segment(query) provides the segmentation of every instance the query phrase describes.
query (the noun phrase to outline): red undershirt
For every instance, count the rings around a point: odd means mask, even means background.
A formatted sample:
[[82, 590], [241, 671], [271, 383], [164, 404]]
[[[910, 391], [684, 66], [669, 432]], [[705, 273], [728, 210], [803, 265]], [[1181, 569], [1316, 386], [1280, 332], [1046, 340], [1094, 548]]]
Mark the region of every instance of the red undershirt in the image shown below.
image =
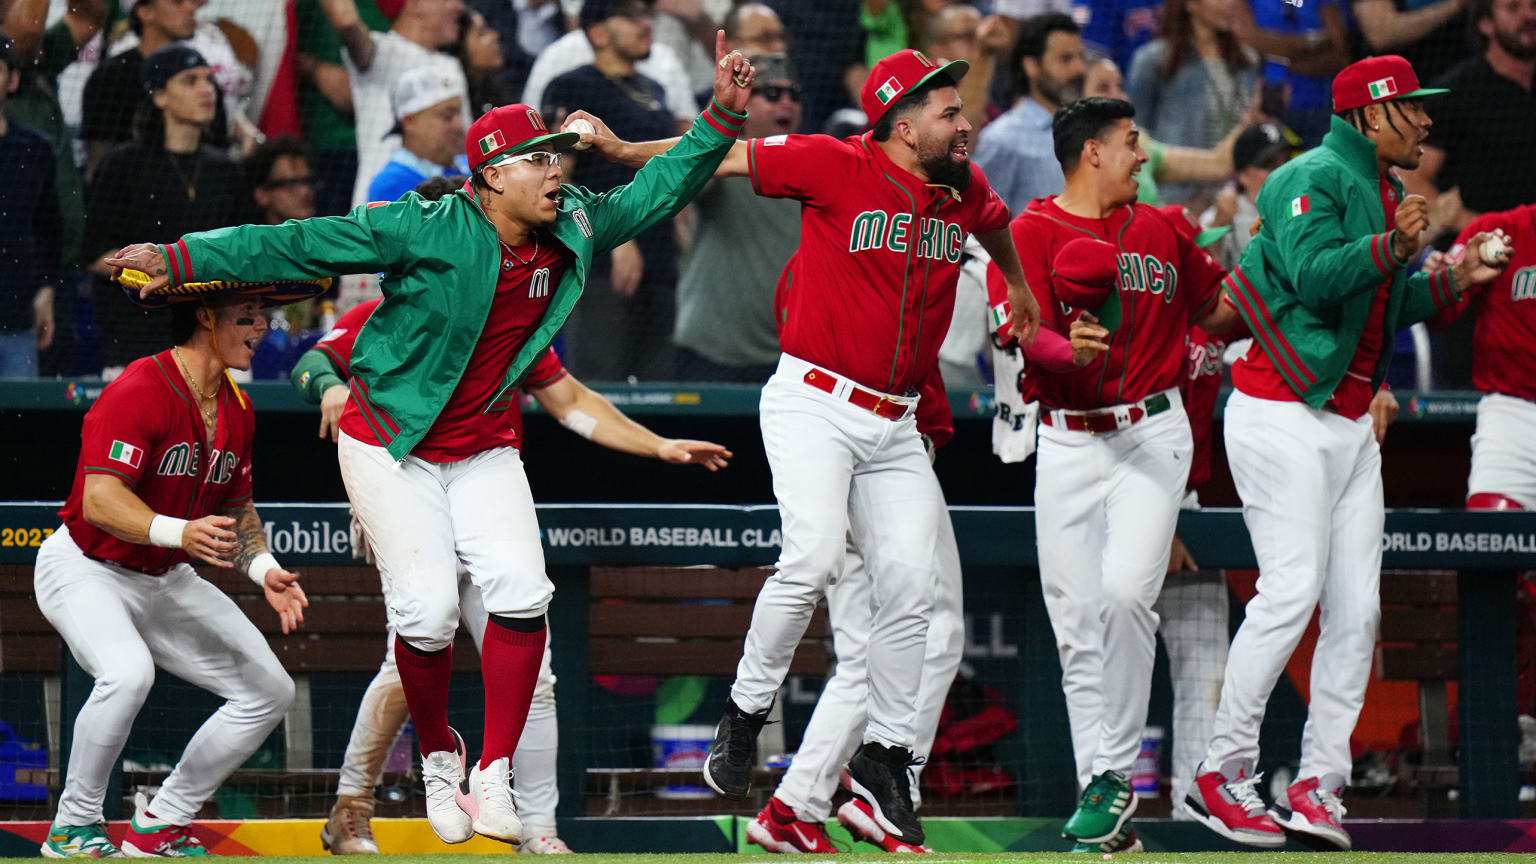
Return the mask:
[[[432, 462], [457, 462], [491, 448], [516, 445], [518, 432], [508, 420], [506, 410], [484, 411], [500, 387], [513, 358], [543, 317], [566, 265], [559, 242], [544, 232], [520, 247], [501, 246], [502, 264], [491, 308], [462, 378], [427, 434], [412, 450], [413, 456]], [[353, 400], [349, 400], [341, 420], [342, 431], [360, 441], [377, 441]], [[547, 271], [535, 280], [538, 270]]]
[[[1348, 419], [1356, 419], [1366, 414], [1376, 391], [1370, 385], [1385, 341], [1384, 319], [1392, 282], [1389, 277], [1378, 286], [1362, 333], [1345, 375], [1326, 404], [1334, 412]], [[1248, 396], [1276, 401], [1302, 401], [1301, 397], [1286, 383], [1258, 341], [1254, 340], [1248, 352], [1233, 368], [1233, 385]], [[1397, 204], [1396, 192], [1384, 174], [1379, 181], [1380, 198], [1384, 214], [1394, 214]]]

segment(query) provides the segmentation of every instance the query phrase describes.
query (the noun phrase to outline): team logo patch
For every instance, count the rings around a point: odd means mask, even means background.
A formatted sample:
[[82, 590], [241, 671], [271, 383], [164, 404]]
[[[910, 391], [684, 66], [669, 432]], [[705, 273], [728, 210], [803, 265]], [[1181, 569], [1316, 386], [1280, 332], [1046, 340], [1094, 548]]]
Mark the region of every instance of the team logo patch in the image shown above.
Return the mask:
[[787, 140], [787, 135], [783, 134], [778, 134], [762, 139], [762, 146], [766, 147], [773, 146], [782, 146], [786, 144]]
[[1377, 100], [1386, 98], [1397, 95], [1398, 90], [1393, 77], [1388, 77], [1368, 83], [1368, 92], [1373, 100]]
[[130, 466], [135, 469], [139, 468], [142, 462], [143, 449], [119, 440], [113, 440], [107, 458]]
[[1303, 195], [1294, 199], [1291, 203], [1291, 214], [1293, 218], [1304, 214], [1310, 212], [1309, 196]]
[[525, 112], [533, 129], [542, 133], [547, 133], [547, 128], [540, 114], [535, 110], [530, 108]]
[[1009, 323], [1011, 316], [1008, 301], [1005, 300], [991, 307], [990, 312], [991, 322], [993, 329], [998, 329]]
[[500, 148], [505, 146], [505, 140], [501, 130], [494, 130], [493, 132], [483, 137], [477, 142], [483, 156], [487, 156]]
[[311, 372], [306, 371], [301, 374], [298, 384], [300, 390], [306, 389], [311, 379]]
[[1536, 300], [1536, 266], [1523, 268], [1514, 274], [1511, 284], [1511, 299], [1516, 302], [1521, 301]]
[[895, 76], [891, 77], [877, 90], [875, 95], [882, 105], [890, 104], [904, 89]]
[[586, 239], [593, 239], [594, 233], [589, 218], [584, 209], [579, 208], [572, 212], [573, 217], [577, 224], [578, 228]]
[[937, 64], [928, 58], [923, 52], [914, 50], [913, 55], [924, 67], [931, 68], [937, 68]]

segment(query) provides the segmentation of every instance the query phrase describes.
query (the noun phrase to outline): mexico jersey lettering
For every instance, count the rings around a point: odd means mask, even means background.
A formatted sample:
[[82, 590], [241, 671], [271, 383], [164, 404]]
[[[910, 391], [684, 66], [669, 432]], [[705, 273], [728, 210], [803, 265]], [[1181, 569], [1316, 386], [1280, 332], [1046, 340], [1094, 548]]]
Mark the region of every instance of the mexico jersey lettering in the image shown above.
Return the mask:
[[1536, 203], [1505, 212], [1485, 214], [1466, 228], [1457, 239], [1458, 246], [1464, 246], [1476, 233], [1501, 229], [1510, 237], [1514, 253], [1508, 266], [1496, 280], [1468, 291], [1454, 308], [1457, 314], [1474, 302], [1478, 308], [1473, 353], [1473, 378], [1475, 388], [1486, 393], [1500, 393], [1536, 402], [1536, 358], [1527, 347], [1536, 344]]
[[951, 318], [965, 235], [1004, 227], [1009, 211], [973, 164], [964, 190], [925, 182], [894, 164], [869, 134], [841, 140], [821, 135], [774, 136], [749, 142], [749, 170], [754, 189], [764, 196], [796, 199], [802, 203], [801, 243], [779, 322], [782, 350], [878, 391], [899, 394], [916, 390], [934, 364]]
[[1052, 286], [1053, 266], [1058, 250], [1076, 237], [1091, 236], [1117, 246], [1117, 285], [1121, 307], [1121, 322], [1108, 339], [1109, 349], [1087, 367], [1068, 373], [1050, 373], [1034, 365], [1025, 372], [1042, 404], [1057, 409], [1087, 410], [1134, 402], [1179, 384], [1184, 366], [1186, 335], [1190, 325], [1209, 313], [1217, 301], [1224, 270], [1153, 208], [1139, 204], [1124, 206], [1103, 220], [1077, 217], [1059, 208], [1051, 198], [1035, 199], [1010, 225], [1027, 280], [1042, 310], [1042, 324], [1065, 336], [1079, 312], [1058, 300]]
[[109, 384], [84, 417], [81, 436], [81, 450], [70, 494], [59, 514], [76, 545], [90, 557], [157, 576], [190, 558], [180, 550], [128, 543], [88, 523], [83, 516], [84, 483], [87, 475], [108, 475], [122, 481], [156, 514], [194, 520], [248, 502], [252, 494], [250, 453], [254, 434], [254, 412], [248, 402], [242, 406], [227, 384], [219, 389], [217, 427], [210, 450], [202, 416], [170, 350], [132, 362], [122, 375]]

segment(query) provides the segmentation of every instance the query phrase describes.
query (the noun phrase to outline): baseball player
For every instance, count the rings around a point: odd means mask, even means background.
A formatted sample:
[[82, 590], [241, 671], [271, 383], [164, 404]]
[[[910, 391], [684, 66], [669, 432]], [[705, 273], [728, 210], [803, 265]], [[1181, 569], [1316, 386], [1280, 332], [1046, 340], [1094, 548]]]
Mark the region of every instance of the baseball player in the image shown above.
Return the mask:
[[[373, 788], [379, 781], [388, 750], [406, 721], [407, 710], [394, 655], [395, 634], [388, 635], [384, 662], [363, 696], [341, 768], [337, 801], [322, 832], [322, 844], [334, 854], [378, 853], [370, 825], [374, 807]], [[604, 446], [679, 464], [697, 464], [714, 471], [724, 466], [732, 454], [723, 447], [700, 447], [698, 442], [663, 439], [626, 417], [606, 399], [586, 387], [565, 369], [552, 349], [547, 350], [520, 386], [566, 427]], [[520, 851], [537, 854], [570, 852], [556, 831], [558, 728], [548, 633], [528, 720], [511, 763], [518, 782], [519, 815], [525, 826]], [[357, 335], [380, 301], [374, 299], [351, 309], [295, 366], [290, 380], [307, 400], [322, 407], [320, 435], [335, 437], [346, 400], [351, 354]], [[458, 582], [462, 622], [480, 650], [488, 618], [480, 591], [461, 569]], [[516, 400], [506, 413], [516, 441], [522, 445], [521, 405]]]
[[[795, 283], [789, 286], [778, 369], [763, 388], [760, 419], [783, 525], [784, 546], [777, 568], [759, 595], [734, 685], [703, 772], [706, 783], [726, 797], [741, 798], [749, 792], [752, 749], [807, 623], [830, 578], [840, 572], [849, 527], [870, 569], [875, 610], [867, 651], [870, 717], [862, 745], [847, 766], [849, 788], [869, 805], [880, 828], [905, 844], [920, 846], [925, 838], [912, 806], [907, 768], [915, 754], [926, 639], [938, 575], [934, 567], [945, 506], [914, 421], [918, 386], [934, 364], [951, 317], [964, 237], [973, 232], [1008, 278], [1017, 331], [1032, 340], [1038, 314], [1006, 231], [1007, 209], [969, 158], [969, 132], [955, 84], [969, 68], [963, 60], [939, 66], [919, 52], [904, 49], [877, 62], [860, 96], [873, 131], [843, 140], [821, 135], [777, 135], [735, 145], [716, 176], [750, 176], [758, 194], [802, 201], [802, 227]], [[600, 128], [592, 140], [603, 155], [639, 165], [670, 143], [630, 144]]]
[[[748, 839], [769, 852], [836, 852], [824, 829], [845, 766], [860, 744], [868, 718], [867, 646], [872, 615], [870, 571], [850, 536], [841, 573], [830, 579], [825, 592], [837, 660], [833, 675], [826, 681], [796, 753], [777, 790], [746, 830]], [[917, 783], [923, 761], [930, 751], [949, 689], [964, 652], [963, 600], [960, 562], [952, 526], [947, 516], [940, 523], [937, 567], [939, 580], [924, 658], [925, 675], [918, 701], [920, 715], [912, 789], [914, 809], [921, 804]], [[953, 435], [953, 418], [937, 366], [921, 385], [916, 422], [931, 458]], [[906, 843], [880, 829], [867, 802], [855, 797], [838, 809], [837, 818], [852, 836], [888, 852], [927, 852], [926, 847]], [[786, 291], [793, 278], [795, 259], [790, 259], [781, 275], [776, 294], [776, 314], [785, 310]]]
[[1127, 851], [1140, 845], [1128, 823], [1137, 803], [1128, 775], [1140, 748], [1151, 682], [1158, 616], [1153, 608], [1162, 587], [1192, 454], [1191, 428], [1179, 392], [1186, 332], [1193, 323], [1221, 333], [1236, 319], [1218, 300], [1222, 269], [1159, 211], [1136, 202], [1138, 173], [1146, 160], [1129, 102], [1093, 97], [1064, 107], [1052, 121], [1055, 149], [1067, 180], [1062, 195], [1033, 201], [1011, 226], [1027, 277], [1044, 311], [1040, 340], [1028, 348], [1026, 375], [1041, 405], [1035, 495], [1041, 579], [1059, 651], [1082, 799], [1063, 832], [1086, 848]]
[[1524, 352], [1507, 350], [1508, 346], [1532, 344], [1536, 331], [1536, 203], [1505, 211], [1481, 215], [1464, 229], [1447, 256], [1432, 251], [1424, 269], [1436, 271], [1462, 260], [1472, 239], [1482, 232], [1497, 233], [1515, 249], [1507, 269], [1491, 283], [1472, 286], [1457, 302], [1434, 320], [1437, 325], [1448, 325], [1475, 303], [1478, 309], [1473, 349], [1473, 385], [1485, 395], [1479, 401], [1466, 503], [1468, 510], [1536, 510], [1536, 460], [1528, 446], [1531, 430], [1536, 428], [1536, 362]]
[[[396, 639], [395, 657], [422, 754], [429, 823], [444, 842], [461, 843], [477, 833], [517, 845], [523, 833], [511, 790], [510, 760], [526, 721], [544, 652], [545, 614], [553, 589], [545, 571], [535, 511], [507, 412], [515, 400], [515, 389], [543, 354], [581, 293], [593, 257], [679, 211], [702, 187], [736, 140], [754, 73], [740, 54], [726, 53], [719, 33], [714, 100], [674, 149], [646, 165], [631, 183], [599, 195], [561, 182], [560, 155], [579, 141], [574, 133], [550, 133], [536, 110], [526, 105], [499, 106], [474, 122], [465, 140], [472, 171], [470, 187], [434, 203], [412, 193], [394, 203], [359, 207], [347, 216], [291, 221], [278, 226], [244, 226], [186, 236], [171, 246], [131, 246], [109, 264], [151, 269], [157, 280], [144, 290], [220, 275], [238, 262], [280, 277], [382, 270], [383, 299], [359, 334], [351, 365], [350, 399], [340, 419], [339, 461], [350, 501], [375, 554]], [[462, 740], [446, 722], [452, 642], [460, 617], [456, 573], [461, 563], [480, 589], [488, 615], [481, 662], [485, 688], [485, 740], [479, 761], [468, 762]]]
[[[1409, 62], [1392, 55], [1364, 59], [1341, 70], [1331, 83], [1335, 115], [1323, 144], [1272, 172], [1259, 197], [1260, 228], [1225, 284], [1256, 340], [1233, 370], [1234, 389], [1225, 413], [1226, 450], [1260, 569], [1257, 592], [1232, 643], [1212, 740], [1184, 807], [1224, 837], [1255, 846], [1280, 846], [1287, 830], [1306, 843], [1349, 849], [1340, 797], [1351, 773], [1350, 737], [1363, 702], [1376, 639], [1384, 515], [1379, 446], [1368, 409], [1392, 360], [1394, 333], [1454, 303], [1468, 286], [1494, 279], [1508, 260], [1507, 249], [1486, 265], [1479, 255], [1490, 234], [1472, 236], [1467, 257], [1446, 272], [1409, 275], [1403, 267], [1419, 252], [1420, 234], [1428, 225], [1426, 202], [1404, 194], [1393, 168], [1414, 169], [1431, 122], [1422, 105], [1423, 97], [1444, 91], [1421, 88]], [[1255, 789], [1260, 726], [1271, 691], [1318, 605], [1321, 628], [1313, 658], [1310, 703], [1297, 779], [1268, 812]]]
[[[192, 569], [192, 559], [245, 574], [261, 587], [285, 634], [300, 627], [307, 600], [296, 575], [283, 569], [269, 552], [252, 496], [253, 409], [226, 374], [228, 369], [246, 369], [267, 329], [260, 297], [214, 284], [172, 306], [172, 348], [133, 362], [102, 393], [83, 419], [80, 454], [71, 491], [60, 513], [63, 524], [39, 548], [34, 577], [38, 606], [95, 684], [77, 717], [58, 811], [40, 851], [47, 858], [206, 855], [190, 824], [201, 806], [282, 720], [294, 697], [294, 685], [263, 637], [233, 600]], [[227, 700], [195, 733], [177, 765], [151, 801], [140, 793], [120, 851], [107, 837], [102, 808], [110, 775], [159, 668]], [[313, 296], [325, 287], [318, 283], [301, 296]]]

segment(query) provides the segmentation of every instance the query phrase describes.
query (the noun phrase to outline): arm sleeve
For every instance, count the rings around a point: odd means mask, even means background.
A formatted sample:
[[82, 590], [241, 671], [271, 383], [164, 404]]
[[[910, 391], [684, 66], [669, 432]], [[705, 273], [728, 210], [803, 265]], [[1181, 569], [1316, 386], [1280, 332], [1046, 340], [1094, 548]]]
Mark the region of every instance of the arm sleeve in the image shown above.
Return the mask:
[[965, 194], [977, 196], [980, 203], [972, 225], [967, 229], [971, 232], [976, 233], [993, 231], [1007, 226], [1011, 216], [1008, 206], [993, 188], [979, 165], [971, 164], [972, 180]]
[[1278, 256], [1290, 286], [1302, 304], [1315, 312], [1338, 306], [1357, 294], [1374, 291], [1384, 278], [1391, 278], [1400, 267], [1390, 249], [1390, 231], [1357, 237], [1346, 236], [1343, 227], [1344, 204], [1337, 196], [1343, 185], [1328, 172], [1312, 172], [1305, 186], [1265, 196], [1265, 221], [1274, 225]]
[[535, 389], [546, 387], [558, 382], [569, 374], [561, 362], [553, 348], [548, 348], [541, 356], [524, 378], [523, 387]]
[[155, 405], [130, 384], [126, 386], [108, 385], [84, 418], [81, 435], [81, 470], [86, 474], [96, 473], [116, 476], [135, 490], [139, 481], [152, 468], [149, 464], [151, 454], [156, 450], [162, 431], [159, 410], [145, 410]]
[[851, 161], [847, 143], [826, 135], [780, 135], [748, 141], [749, 173], [754, 191], [766, 197], [790, 198], [813, 204], [841, 193]]
[[410, 197], [399, 202], [359, 206], [346, 216], [296, 220], [274, 226], [244, 225], [186, 235], [176, 242], [162, 246], [173, 285], [210, 280], [255, 281], [266, 279], [313, 279], [345, 274], [403, 270], [416, 259], [408, 248], [421, 223], [421, 213], [427, 202]]
[[659, 222], [674, 215], [690, 202], [710, 180], [739, 134], [746, 115], [734, 114], [712, 100], [710, 107], [695, 119], [693, 127], [668, 151], [649, 160], [636, 174], [631, 182], [595, 196], [588, 207], [593, 233], [594, 253], [606, 252], [632, 239]]
[[345, 385], [344, 370], [337, 367], [332, 357], [317, 347], [306, 352], [299, 358], [291, 373], [290, 380], [293, 386], [308, 403], [317, 405], [321, 402], [322, 396], [329, 387], [339, 384]]

